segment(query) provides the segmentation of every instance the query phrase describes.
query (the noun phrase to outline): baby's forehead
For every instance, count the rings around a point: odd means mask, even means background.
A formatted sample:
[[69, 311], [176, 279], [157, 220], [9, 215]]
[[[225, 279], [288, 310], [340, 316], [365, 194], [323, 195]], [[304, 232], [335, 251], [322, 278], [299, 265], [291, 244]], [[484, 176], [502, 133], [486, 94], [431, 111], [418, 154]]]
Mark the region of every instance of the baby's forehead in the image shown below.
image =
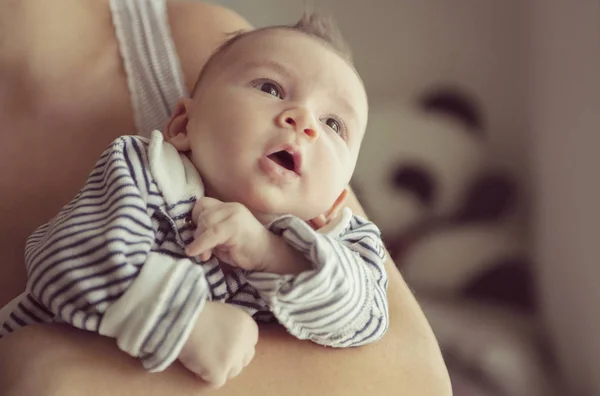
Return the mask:
[[[351, 105], [359, 110], [368, 108], [366, 92], [362, 80], [352, 65], [333, 48], [322, 40], [300, 31], [279, 27], [259, 30], [250, 32], [236, 38], [225, 51], [217, 69], [235, 69], [234, 74], [243, 73], [251, 67], [274, 67], [306, 79], [317, 80], [324, 88], [328, 88], [341, 94]], [[314, 81], [304, 81], [308, 84]]]
[[356, 73], [356, 77], [361, 80], [353, 65], [349, 62], [334, 48], [322, 39], [302, 31], [286, 27], [270, 27], [244, 33], [235, 38], [231, 42], [226, 50], [229, 53], [230, 61], [242, 61], [248, 58], [273, 58], [280, 57], [295, 58], [300, 57], [305, 58], [324, 57], [336, 63], [345, 64], [346, 67], [352, 70]]
[[257, 59], [266, 60], [275, 58], [281, 60], [297, 58], [300, 53], [307, 57], [322, 56], [326, 50], [325, 45], [309, 35], [289, 28], [281, 27], [270, 27], [242, 33], [234, 37], [224, 44], [217, 52], [214, 56], [219, 58], [219, 68], [228, 68], [238, 66], [247, 62], [256, 61]]
[[[301, 40], [307, 46], [329, 50], [334, 52], [338, 52], [323, 39], [303, 31], [285, 26], [276, 26], [257, 29], [250, 31], [243, 32], [233, 39], [229, 48], [246, 48], [259, 47], [266, 52], [275, 52], [280, 49], [275, 44], [264, 46], [265, 43], [288, 42]], [[339, 53], [338, 55], [343, 58]]]

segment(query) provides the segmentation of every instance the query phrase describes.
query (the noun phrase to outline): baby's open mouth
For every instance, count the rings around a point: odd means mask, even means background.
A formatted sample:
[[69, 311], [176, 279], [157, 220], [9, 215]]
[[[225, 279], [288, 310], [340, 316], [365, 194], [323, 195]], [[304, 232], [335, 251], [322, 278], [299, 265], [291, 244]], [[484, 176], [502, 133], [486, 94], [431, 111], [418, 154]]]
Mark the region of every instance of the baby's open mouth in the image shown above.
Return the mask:
[[297, 166], [294, 156], [289, 152], [285, 150], [280, 151], [276, 152], [269, 155], [266, 157], [268, 158], [276, 163], [280, 166], [288, 170], [293, 172], [298, 173], [296, 170]]

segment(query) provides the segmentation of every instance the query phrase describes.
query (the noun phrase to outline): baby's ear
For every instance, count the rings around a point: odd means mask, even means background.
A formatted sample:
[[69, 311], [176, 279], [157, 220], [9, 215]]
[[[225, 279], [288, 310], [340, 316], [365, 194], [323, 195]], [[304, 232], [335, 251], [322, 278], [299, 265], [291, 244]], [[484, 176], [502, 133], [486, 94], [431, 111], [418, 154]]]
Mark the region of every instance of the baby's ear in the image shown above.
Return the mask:
[[347, 198], [349, 192], [347, 187], [345, 188], [328, 211], [321, 215], [315, 218], [308, 221], [309, 225], [314, 229], [317, 230], [323, 227], [328, 224], [332, 220], [336, 218], [336, 217], [343, 208]]
[[189, 120], [188, 113], [189, 107], [193, 100], [189, 98], [183, 98], [178, 101], [170, 118], [166, 125], [163, 133], [165, 140], [174, 146], [178, 151], [183, 152], [189, 151], [190, 148], [187, 129]]

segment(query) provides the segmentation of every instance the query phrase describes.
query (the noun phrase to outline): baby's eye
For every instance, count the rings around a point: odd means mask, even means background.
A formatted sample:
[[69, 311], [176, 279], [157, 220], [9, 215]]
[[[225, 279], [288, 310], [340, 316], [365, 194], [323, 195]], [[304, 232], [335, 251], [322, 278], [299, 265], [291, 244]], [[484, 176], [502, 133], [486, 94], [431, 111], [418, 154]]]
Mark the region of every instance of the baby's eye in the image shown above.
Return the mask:
[[325, 116], [321, 118], [321, 122], [328, 126], [331, 130], [341, 137], [343, 140], [347, 140], [348, 136], [347, 135], [347, 128], [344, 122], [344, 120], [335, 115], [333, 116]]
[[266, 93], [281, 99], [282, 98], [282, 94], [281, 89], [278, 85], [272, 82], [259, 82], [254, 86], [258, 89]]
[[338, 134], [341, 134], [342, 132], [342, 128], [340, 124], [336, 119], [332, 118], [328, 118], [325, 120], [325, 124], [331, 128], [332, 130]]

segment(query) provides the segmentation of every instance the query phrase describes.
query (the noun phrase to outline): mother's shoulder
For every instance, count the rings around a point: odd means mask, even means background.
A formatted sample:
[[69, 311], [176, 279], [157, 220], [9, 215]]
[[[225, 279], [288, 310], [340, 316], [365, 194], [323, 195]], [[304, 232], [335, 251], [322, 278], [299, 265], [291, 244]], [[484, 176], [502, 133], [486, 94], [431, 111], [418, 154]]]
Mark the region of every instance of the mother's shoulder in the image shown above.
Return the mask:
[[187, 89], [191, 90], [201, 69], [215, 49], [226, 40], [228, 34], [238, 31], [252, 29], [250, 23], [233, 10], [216, 4], [201, 2], [194, 2], [187, 0], [173, 0], [167, 2], [168, 18], [173, 38], [181, 63]]

